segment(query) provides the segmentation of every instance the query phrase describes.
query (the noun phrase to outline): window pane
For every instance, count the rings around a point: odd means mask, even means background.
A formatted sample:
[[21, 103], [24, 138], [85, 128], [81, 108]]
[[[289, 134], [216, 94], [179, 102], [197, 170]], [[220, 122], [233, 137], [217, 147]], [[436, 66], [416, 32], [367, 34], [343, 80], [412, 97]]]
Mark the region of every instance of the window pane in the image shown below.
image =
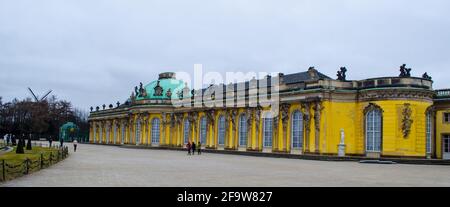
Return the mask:
[[246, 146], [247, 144], [247, 126], [246, 117], [245, 115], [241, 115], [240, 117], [239, 128], [239, 145], [242, 146]]
[[200, 140], [202, 144], [206, 144], [207, 128], [207, 126], [206, 117], [202, 117], [201, 120], [201, 127]]
[[188, 143], [189, 139], [189, 129], [190, 125], [188, 120], [186, 119], [184, 123], [184, 142], [185, 144]]
[[225, 135], [225, 118], [224, 116], [220, 116], [219, 119], [219, 127], [218, 144], [220, 145], [224, 145]]
[[155, 143], [156, 144], [160, 142], [159, 140], [160, 138], [160, 120], [156, 118], [152, 120], [152, 143]]

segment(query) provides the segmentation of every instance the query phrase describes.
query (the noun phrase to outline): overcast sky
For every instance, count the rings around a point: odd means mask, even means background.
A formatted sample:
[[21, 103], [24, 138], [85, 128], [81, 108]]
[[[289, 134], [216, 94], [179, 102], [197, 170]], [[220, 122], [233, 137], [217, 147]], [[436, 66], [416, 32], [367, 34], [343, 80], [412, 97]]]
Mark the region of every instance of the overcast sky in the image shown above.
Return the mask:
[[23, 98], [29, 96], [27, 87], [31, 87], [40, 96], [50, 88], [60, 98], [72, 101], [75, 106], [88, 110], [88, 107], [124, 101], [139, 82], [147, 83], [157, 78], [157, 74], [163, 71], [180, 71], [193, 72], [194, 64], [201, 63], [205, 71], [278, 71], [286, 74], [304, 71], [310, 66], [314, 66], [323, 73], [333, 78], [340, 66], [348, 67], [348, 79], [361, 79], [383, 76], [397, 76], [400, 64], [406, 63], [412, 70], [413, 76], [420, 76], [427, 71], [435, 82], [434, 88], [450, 88], [450, 1], [446, 0], [275, 0], [177, 0], [163, 0], [159, 1], [141, 0], [0, 0], [0, 96], [9, 101], [14, 97]]

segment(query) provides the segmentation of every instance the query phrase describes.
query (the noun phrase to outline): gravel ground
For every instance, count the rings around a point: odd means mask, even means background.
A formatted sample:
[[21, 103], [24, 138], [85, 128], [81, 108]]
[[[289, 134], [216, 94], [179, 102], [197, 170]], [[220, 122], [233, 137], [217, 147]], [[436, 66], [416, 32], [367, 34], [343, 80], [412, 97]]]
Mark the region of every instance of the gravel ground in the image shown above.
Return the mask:
[[72, 152], [67, 159], [47, 169], [1, 184], [0, 186], [135, 186], [172, 186], [179, 187], [224, 186], [445, 186], [450, 187], [450, 166], [406, 165], [399, 165], [362, 164], [355, 162], [332, 162], [256, 157], [234, 155], [212, 154], [205, 153], [199, 156], [187, 156], [185, 152], [164, 150], [129, 149], [112, 146], [88, 145], [79, 144], [79, 148], [76, 153]]

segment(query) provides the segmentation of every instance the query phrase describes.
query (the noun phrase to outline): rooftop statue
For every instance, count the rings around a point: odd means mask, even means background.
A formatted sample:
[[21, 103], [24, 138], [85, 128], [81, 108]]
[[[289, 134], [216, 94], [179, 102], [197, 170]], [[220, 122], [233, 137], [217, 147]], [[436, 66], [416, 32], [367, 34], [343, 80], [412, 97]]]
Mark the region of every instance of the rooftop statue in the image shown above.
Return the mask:
[[427, 74], [427, 72], [425, 72], [422, 76], [422, 78], [429, 80], [432, 80], [432, 77]]
[[341, 66], [340, 71], [337, 72], [337, 74], [338, 80], [342, 81], [346, 81], [346, 74], [347, 70], [346, 67], [342, 67]]
[[411, 77], [411, 70], [413, 69], [409, 68], [406, 68], [406, 64], [402, 64], [404, 65], [400, 66], [400, 76], [398, 77]]

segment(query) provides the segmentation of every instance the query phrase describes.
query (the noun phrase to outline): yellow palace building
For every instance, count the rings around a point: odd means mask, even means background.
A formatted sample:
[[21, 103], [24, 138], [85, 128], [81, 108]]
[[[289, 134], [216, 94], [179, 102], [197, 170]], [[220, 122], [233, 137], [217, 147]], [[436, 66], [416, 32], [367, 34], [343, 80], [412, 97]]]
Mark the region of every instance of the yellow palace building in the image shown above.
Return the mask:
[[396, 157], [450, 159], [450, 90], [434, 90], [432, 86], [433, 82], [426, 73], [421, 77], [411, 77], [411, 70], [402, 65], [399, 76], [374, 78], [362, 80], [346, 80], [346, 68], [341, 68], [334, 80], [311, 67], [308, 71], [285, 75], [281, 73], [274, 77], [270, 76], [260, 79], [252, 79], [246, 82], [214, 85], [198, 90], [190, 90], [184, 81], [176, 79], [176, 74], [169, 72], [160, 74], [158, 79], [146, 85], [140, 84], [125, 103], [93, 108], [89, 117], [90, 127], [90, 142], [100, 144], [137, 145], [160, 147], [183, 148], [189, 141], [200, 142], [207, 149], [235, 151], [253, 151], [269, 153], [304, 154], [316, 154], [336, 156]]

